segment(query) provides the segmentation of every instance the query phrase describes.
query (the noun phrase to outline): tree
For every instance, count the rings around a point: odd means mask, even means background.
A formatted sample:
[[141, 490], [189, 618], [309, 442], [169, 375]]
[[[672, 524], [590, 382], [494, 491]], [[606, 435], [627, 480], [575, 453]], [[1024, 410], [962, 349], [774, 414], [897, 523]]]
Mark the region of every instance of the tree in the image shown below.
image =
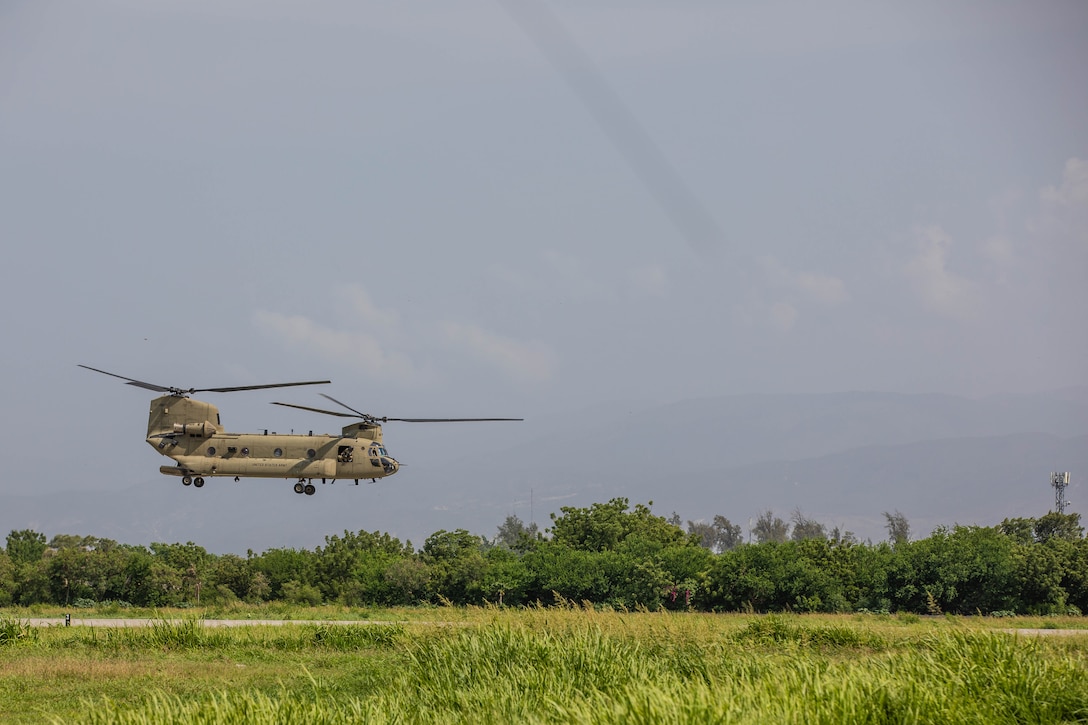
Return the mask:
[[386, 533], [360, 531], [353, 533], [345, 530], [342, 536], [326, 536], [326, 546], [317, 550], [315, 581], [328, 601], [338, 600], [351, 606], [366, 603], [387, 603], [391, 595], [383, 575], [392, 562], [411, 553], [410, 547]]
[[716, 551], [716, 532], [713, 525], [702, 521], [696, 522], [688, 520], [687, 524], [687, 528], [689, 535], [696, 539], [699, 546], [712, 551]]
[[793, 526], [791, 536], [792, 541], [801, 541], [809, 539], [817, 539], [826, 540], [828, 537], [824, 525], [812, 519], [805, 517], [799, 508], [794, 511], [792, 518]]
[[249, 560], [254, 571], [264, 574], [268, 589], [267, 596], [271, 599], [277, 600], [283, 598], [283, 586], [289, 582], [308, 583], [314, 579], [316, 554], [308, 550], [300, 550], [288, 548], [273, 548]]
[[711, 564], [708, 587], [708, 605], [717, 610], [735, 611], [750, 608], [760, 611], [779, 607], [776, 597], [776, 582], [782, 579], [778, 550], [779, 546], [749, 545], [738, 547], [715, 557]]
[[0, 607], [7, 607], [13, 602], [16, 590], [15, 573], [15, 566], [5, 551], [0, 551]]
[[430, 569], [417, 556], [399, 558], [393, 561], [382, 574], [391, 598], [389, 603], [402, 605], [415, 604], [426, 597], [430, 581]]
[[[248, 599], [254, 582], [254, 573], [249, 565], [249, 561], [234, 554], [225, 554], [218, 559], [215, 566], [213, 582], [216, 588], [225, 587], [238, 599]], [[265, 590], [267, 590], [267, 580], [265, 580]]]
[[513, 550], [524, 550], [530, 543], [538, 538], [538, 528], [536, 522], [526, 525], [515, 515], [509, 515], [498, 528], [498, 533], [494, 541], [495, 545]]
[[93, 537], [85, 537], [77, 535], [63, 534], [57, 534], [52, 537], [47, 544], [47, 548], [59, 550], [69, 548], [87, 548], [89, 540], [93, 540]]
[[905, 515], [896, 510], [894, 514], [886, 511], [883, 514], [886, 520], [886, 527], [888, 531], [889, 539], [893, 546], [898, 546], [910, 542], [910, 525]]
[[708, 574], [712, 566], [714, 555], [706, 548], [689, 544], [684, 546], [672, 546], [664, 549], [654, 558], [667, 575], [668, 581], [662, 600], [663, 606], [674, 609], [684, 609], [694, 606], [703, 606], [707, 588]]
[[440, 530], [427, 539], [423, 546], [422, 557], [430, 568], [437, 593], [456, 604], [474, 604], [480, 602], [486, 564], [482, 551], [485, 542], [481, 537], [474, 535], [463, 529], [458, 529], [452, 532]]
[[209, 572], [210, 567], [215, 561], [214, 555], [208, 553], [205, 548], [190, 541], [183, 544], [178, 543], [172, 544], [153, 542], [150, 547], [155, 559], [176, 572], [195, 603], [200, 604], [200, 592], [205, 583], [204, 579]]
[[939, 527], [928, 538], [893, 547], [895, 555], [888, 572], [889, 595], [895, 608], [936, 614], [942, 612], [969, 614], [978, 611], [985, 613], [1001, 610], [1015, 610], [1023, 607], [1019, 580], [1023, 566], [1019, 556], [1022, 546], [997, 527], [957, 526], [950, 529]]
[[768, 510], [760, 515], [752, 529], [752, 533], [756, 538], [757, 542], [762, 543], [777, 542], [779, 543], [787, 541], [788, 529], [788, 524], [780, 518], [774, 516], [772, 510]]
[[13, 530], [7, 537], [6, 544], [6, 551], [12, 562], [17, 565], [40, 561], [47, 547], [45, 535], [29, 529], [17, 531]]
[[741, 526], [733, 524], [725, 517], [720, 515], [716, 515], [713, 521], [713, 525], [716, 531], [716, 551], [721, 552], [735, 548], [743, 542], [742, 531]]
[[1083, 529], [1080, 525], [1080, 515], [1077, 513], [1063, 514], [1055, 512], [1050, 512], [1036, 520], [1033, 530], [1036, 541], [1042, 543], [1052, 538], [1058, 538], [1073, 541], [1083, 538]]
[[682, 529], [670, 523], [663, 517], [653, 515], [648, 505], [637, 504], [633, 511], [628, 511], [628, 498], [614, 498], [606, 504], [595, 503], [589, 508], [562, 507], [560, 516], [552, 515], [553, 525], [551, 529], [554, 541], [572, 548], [593, 551], [615, 550], [620, 544], [630, 538], [636, 538], [659, 547], [682, 542], [687, 538]]
[[716, 515], [711, 523], [688, 521], [688, 533], [695, 538], [700, 546], [716, 553], [720, 553], [736, 547], [742, 542], [742, 531], [740, 526], [732, 524], [728, 519], [720, 515]]
[[574, 548], [558, 543], [553, 540], [545, 540], [524, 556], [523, 560], [531, 578], [524, 597], [529, 601], [550, 602], [556, 592], [567, 600], [603, 602], [610, 598], [609, 579], [602, 567], [602, 557], [600, 553]]
[[487, 564], [481, 585], [484, 595], [490, 600], [502, 605], [517, 605], [523, 602], [525, 591], [530, 583], [530, 574], [525, 564], [524, 558], [504, 547], [494, 547], [486, 553]]
[[858, 543], [857, 537], [852, 531], [840, 529], [837, 525], [832, 530], [828, 537], [829, 541], [834, 545], [853, 545]]

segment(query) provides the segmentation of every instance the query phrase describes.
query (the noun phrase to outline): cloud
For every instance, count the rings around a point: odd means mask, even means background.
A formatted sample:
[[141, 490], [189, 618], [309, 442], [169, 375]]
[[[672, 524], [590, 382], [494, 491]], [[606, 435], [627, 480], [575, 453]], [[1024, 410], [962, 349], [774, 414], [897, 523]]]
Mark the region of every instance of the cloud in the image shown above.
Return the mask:
[[776, 257], [766, 256], [757, 261], [764, 272], [767, 285], [788, 292], [787, 299], [782, 299], [767, 307], [765, 302], [756, 302], [752, 308], [754, 315], [745, 315], [748, 323], [761, 320], [778, 330], [784, 332], [794, 329], [801, 315], [800, 305], [804, 303], [810, 308], [813, 304], [825, 307], [835, 307], [851, 299], [842, 280], [837, 277], [813, 271], [795, 271], [785, 266]]
[[373, 303], [365, 289], [356, 285], [340, 288], [338, 294], [345, 302], [348, 308], [352, 310], [361, 320], [369, 324], [389, 330], [399, 329], [400, 325], [400, 317], [398, 313], [392, 310], [384, 310], [379, 308]]
[[849, 295], [841, 279], [832, 276], [809, 272], [800, 272], [795, 275], [794, 283], [797, 289], [807, 294], [811, 298], [826, 305], [836, 305], [849, 300]]
[[375, 378], [381, 380], [404, 383], [419, 382], [428, 377], [419, 371], [409, 358], [403, 353], [388, 349], [376, 336], [363, 332], [334, 329], [302, 315], [286, 315], [265, 310], [256, 310], [252, 316], [256, 327], [268, 336], [281, 339], [289, 345], [312, 350], [321, 356], [345, 365], [356, 367]]
[[587, 263], [583, 258], [560, 251], [548, 249], [541, 252], [539, 260], [529, 268], [517, 269], [499, 264], [491, 264], [488, 269], [489, 278], [506, 287], [515, 289], [522, 294], [529, 292], [545, 297], [558, 297], [566, 301], [598, 303], [620, 303], [635, 298], [666, 299], [669, 295], [671, 285], [667, 269], [658, 263], [624, 268], [603, 268]]
[[980, 246], [981, 255], [992, 264], [996, 271], [996, 280], [1002, 283], [1006, 281], [1009, 271], [1013, 269], [1016, 260], [1012, 240], [1002, 236], [996, 236], [985, 240]]
[[979, 307], [979, 292], [971, 281], [955, 273], [948, 268], [947, 259], [952, 240], [944, 230], [936, 226], [916, 228], [915, 237], [918, 254], [905, 265], [904, 272], [912, 284], [915, 292], [925, 305], [938, 314], [956, 319], [964, 320], [974, 317]]
[[829, 306], [838, 305], [851, 299], [841, 278], [817, 272], [790, 270], [774, 257], [765, 257], [760, 260], [761, 265], [765, 271], [771, 284], [799, 293], [808, 300]]
[[1061, 184], [1056, 187], [1052, 185], [1043, 188], [1040, 192], [1040, 200], [1044, 208], [1055, 209], [1067, 207], [1088, 207], [1088, 161], [1074, 157], [1067, 160], [1065, 166]]
[[778, 302], [770, 307], [769, 316], [772, 324], [777, 328], [784, 331], [792, 329], [795, 324], [798, 317], [798, 313], [797, 309], [787, 302]]
[[1066, 250], [1088, 250], [1088, 161], [1074, 157], [1066, 161], [1060, 185], [1049, 185], [1039, 191], [1039, 215], [1028, 223], [1028, 232], [1035, 236], [1035, 241]]
[[[299, 314], [287, 314], [260, 309], [253, 313], [253, 323], [263, 334], [289, 347], [306, 350], [325, 359], [350, 367], [380, 381], [409, 385], [430, 384], [439, 377], [436, 366], [419, 360], [441, 360], [445, 363], [455, 360], [457, 356], [471, 359], [476, 366], [482, 363], [498, 371], [507, 378], [518, 381], [542, 381], [550, 379], [554, 372], [556, 356], [544, 342], [518, 340], [489, 331], [478, 325], [439, 320], [403, 321], [397, 311], [377, 307], [364, 288], [357, 286], [345, 286], [332, 293], [339, 300], [336, 309], [348, 312], [319, 320]], [[401, 341], [410, 341], [410, 357]]]
[[501, 336], [475, 325], [447, 322], [442, 327], [447, 340], [485, 364], [491, 365], [510, 378], [521, 381], [543, 381], [552, 378], [556, 364], [555, 355], [546, 344], [536, 341], [523, 341]]

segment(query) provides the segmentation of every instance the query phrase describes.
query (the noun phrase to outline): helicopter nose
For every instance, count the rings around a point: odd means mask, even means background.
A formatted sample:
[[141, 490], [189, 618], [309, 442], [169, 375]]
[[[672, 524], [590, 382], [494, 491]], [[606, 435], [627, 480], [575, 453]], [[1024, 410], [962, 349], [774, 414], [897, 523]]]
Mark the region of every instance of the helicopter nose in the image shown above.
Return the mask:
[[391, 474], [396, 473], [399, 468], [399, 463], [394, 459], [390, 457], [382, 457], [381, 460], [383, 468], [387, 474]]

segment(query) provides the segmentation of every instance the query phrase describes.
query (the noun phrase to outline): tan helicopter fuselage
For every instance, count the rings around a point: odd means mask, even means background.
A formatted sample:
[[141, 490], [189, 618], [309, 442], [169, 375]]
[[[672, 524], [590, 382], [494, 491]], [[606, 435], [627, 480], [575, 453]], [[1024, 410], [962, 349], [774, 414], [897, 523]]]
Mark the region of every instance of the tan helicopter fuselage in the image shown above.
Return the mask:
[[220, 476], [288, 479], [375, 479], [393, 475], [400, 465], [384, 450], [381, 425], [361, 422], [344, 427], [341, 435], [306, 435], [266, 433], [240, 434], [223, 432], [218, 409], [213, 405], [186, 397], [164, 395], [151, 401], [147, 437], [147, 442], [159, 452], [177, 462], [177, 466], [164, 466], [159, 469], [164, 474], [179, 476]]

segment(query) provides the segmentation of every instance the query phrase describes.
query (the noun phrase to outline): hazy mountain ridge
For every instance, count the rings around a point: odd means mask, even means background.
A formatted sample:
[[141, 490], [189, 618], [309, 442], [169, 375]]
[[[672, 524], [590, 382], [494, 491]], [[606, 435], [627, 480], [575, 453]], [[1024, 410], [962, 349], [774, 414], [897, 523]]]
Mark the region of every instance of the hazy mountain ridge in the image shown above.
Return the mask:
[[55, 494], [0, 494], [0, 530], [32, 528], [51, 536], [58, 533], [90, 534], [132, 543], [193, 540], [213, 551], [242, 553], [282, 546], [311, 548], [345, 529], [383, 530], [418, 544], [439, 529], [465, 528], [489, 536], [510, 512], [546, 527], [549, 513], [564, 505], [582, 506], [622, 495], [634, 503], [654, 500], [657, 514], [679, 513], [683, 519], [708, 519], [719, 513], [742, 525], [767, 508], [786, 519], [795, 508], [831, 527], [837, 525], [874, 540], [883, 538], [882, 510], [902, 510], [922, 537], [938, 524], [966, 523], [995, 524], [1006, 516], [1039, 516], [1053, 505], [1050, 470], [1071, 470], [1074, 478], [1069, 495], [1077, 512], [1083, 472], [1088, 472], [1088, 408], [1082, 388], [1058, 394], [999, 396], [978, 400], [950, 396], [847, 393], [821, 395], [750, 395], [675, 403], [634, 412], [627, 405], [568, 422], [527, 421], [520, 442], [509, 429], [496, 438], [515, 441], [502, 450], [491, 450], [487, 435], [473, 437], [473, 453], [452, 458], [447, 451], [413, 451], [414, 460], [398, 475], [369, 486], [342, 482], [320, 487], [315, 497], [295, 496], [286, 481], [213, 479], [200, 491], [148, 470], [144, 482], [119, 492]]

